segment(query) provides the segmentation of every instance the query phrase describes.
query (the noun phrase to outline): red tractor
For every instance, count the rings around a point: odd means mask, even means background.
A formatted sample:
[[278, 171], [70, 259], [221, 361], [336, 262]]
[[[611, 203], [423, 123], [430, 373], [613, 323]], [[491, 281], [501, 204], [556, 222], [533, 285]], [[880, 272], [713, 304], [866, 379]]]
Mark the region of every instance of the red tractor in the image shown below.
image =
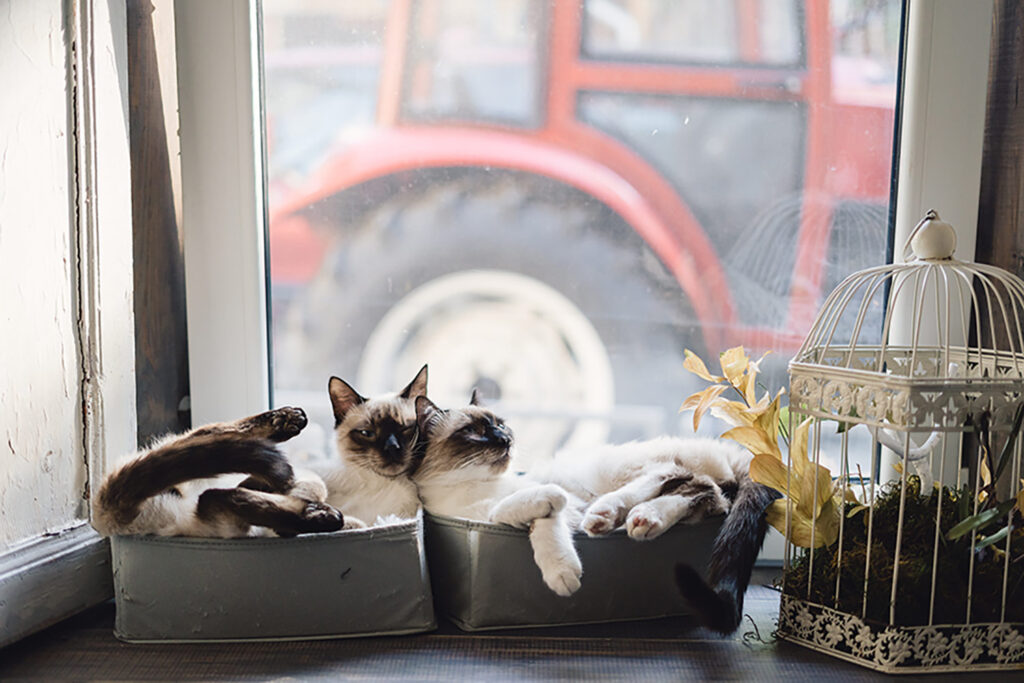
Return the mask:
[[364, 393], [397, 388], [426, 360], [431, 364], [431, 394], [441, 400], [463, 401], [472, 385], [529, 423], [527, 439], [539, 448], [667, 431], [691, 385], [682, 366], [683, 348], [711, 354], [736, 344], [779, 351], [777, 368], [800, 341], [823, 297], [847, 273], [885, 260], [900, 3], [889, 0], [745, 0], [385, 0], [356, 3], [313, 3], [277, 13], [268, 2], [265, 26], [271, 189], [270, 257], [274, 307], [275, 385], [282, 390], [320, 391], [328, 372], [352, 379]]

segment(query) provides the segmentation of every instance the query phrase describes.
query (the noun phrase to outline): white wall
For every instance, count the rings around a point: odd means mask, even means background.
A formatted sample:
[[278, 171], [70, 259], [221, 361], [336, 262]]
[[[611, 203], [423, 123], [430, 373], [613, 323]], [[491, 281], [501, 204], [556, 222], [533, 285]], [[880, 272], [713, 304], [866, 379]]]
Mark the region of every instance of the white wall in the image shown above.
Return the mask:
[[0, 21], [0, 83], [4, 84], [0, 105], [0, 331], [0, 474], [0, 551], [25, 538], [68, 526], [85, 515], [83, 496], [86, 478], [81, 409], [80, 363], [77, 338], [76, 251], [72, 165], [73, 141], [70, 129], [66, 36], [62, 0], [3, 0], [4, 21]]

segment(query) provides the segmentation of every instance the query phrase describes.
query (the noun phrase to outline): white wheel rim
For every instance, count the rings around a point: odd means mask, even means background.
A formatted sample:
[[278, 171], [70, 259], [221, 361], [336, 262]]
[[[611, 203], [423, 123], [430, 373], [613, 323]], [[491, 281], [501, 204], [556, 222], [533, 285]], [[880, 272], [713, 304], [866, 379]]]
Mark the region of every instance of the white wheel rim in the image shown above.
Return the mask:
[[475, 384], [489, 380], [500, 388], [501, 398], [493, 407], [507, 418], [516, 435], [520, 467], [550, 456], [557, 446], [577, 448], [603, 443], [608, 437], [610, 414], [614, 406], [614, 380], [608, 353], [596, 330], [575, 304], [551, 287], [530, 277], [504, 271], [478, 270], [445, 275], [420, 286], [393, 306], [370, 335], [359, 367], [358, 384], [369, 392], [392, 391], [408, 382], [424, 362], [430, 365], [428, 395], [442, 407], [465, 405]]

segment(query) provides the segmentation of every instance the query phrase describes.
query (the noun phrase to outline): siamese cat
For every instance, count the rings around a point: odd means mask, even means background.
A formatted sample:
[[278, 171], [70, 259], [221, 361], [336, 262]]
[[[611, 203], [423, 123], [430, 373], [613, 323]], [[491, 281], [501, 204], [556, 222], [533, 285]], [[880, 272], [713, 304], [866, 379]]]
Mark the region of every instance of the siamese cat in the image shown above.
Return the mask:
[[307, 424], [306, 414], [299, 408], [284, 407], [232, 422], [207, 425], [182, 434], [167, 436], [128, 458], [106, 476], [92, 502], [92, 525], [103, 535], [142, 534], [231, 538], [258, 535], [270, 530], [280, 536], [333, 531], [343, 527], [343, 515], [326, 503], [327, 488], [316, 474], [294, 470], [275, 444], [294, 438]]
[[218, 537], [225, 538], [267, 534], [267, 529], [280, 537], [363, 527], [383, 516], [412, 517], [420, 504], [407, 474], [414, 462], [416, 424], [413, 400], [426, 392], [426, 365], [400, 394], [374, 399], [363, 398], [340, 378], [331, 377], [329, 391], [335, 415], [339, 462], [320, 474], [294, 469], [275, 445], [298, 435], [308, 422], [300, 408], [281, 408], [230, 423], [215, 424], [165, 438], [128, 458], [105, 478], [93, 502], [93, 526], [103, 535], [142, 534]]
[[410, 383], [397, 394], [375, 398], [365, 398], [339, 377], [331, 377], [328, 388], [335, 420], [335, 438], [338, 459], [329, 470], [319, 471], [328, 489], [327, 502], [345, 514], [345, 528], [361, 528], [389, 517], [408, 518], [415, 516], [420, 506], [416, 488], [409, 476], [417, 465], [417, 427], [415, 399], [426, 396], [428, 366], [424, 365]]
[[[752, 456], [734, 442], [706, 439], [661, 438], [575, 452], [561, 452], [549, 463], [521, 476], [509, 472], [513, 436], [501, 418], [478, 404], [475, 391], [468, 407], [443, 411], [425, 397], [416, 399], [422, 458], [412, 475], [425, 509], [434, 513], [506, 524], [529, 530], [534, 556], [546, 585], [558, 595], [569, 596], [581, 586], [582, 567], [572, 542], [572, 532], [579, 529], [595, 537], [624, 525], [629, 536], [637, 540], [654, 539], [677, 522], [696, 523], [709, 516], [727, 513], [752, 483], [746, 473]], [[749, 579], [750, 568], [734, 570], [730, 558], [720, 557], [713, 578], [716, 597], [726, 590], [742, 608], [742, 594]], [[759, 547], [760, 539], [751, 540], [730, 531], [730, 541], [715, 542], [720, 555], [734, 551], [727, 543], [742, 543]], [[744, 503], [743, 514], [763, 518], [763, 511]], [[678, 580], [690, 587], [687, 569], [680, 569]], [[711, 601], [693, 601], [698, 610]], [[741, 552], [738, 559], [745, 561], [749, 553]]]

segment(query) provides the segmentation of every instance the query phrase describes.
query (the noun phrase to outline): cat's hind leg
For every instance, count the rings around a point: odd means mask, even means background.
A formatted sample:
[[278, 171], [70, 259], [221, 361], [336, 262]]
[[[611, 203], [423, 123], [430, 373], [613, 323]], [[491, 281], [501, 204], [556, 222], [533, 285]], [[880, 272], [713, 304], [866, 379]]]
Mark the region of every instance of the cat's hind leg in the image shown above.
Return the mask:
[[269, 528], [283, 538], [305, 533], [318, 533], [340, 530], [344, 525], [344, 518], [340, 512], [323, 502], [307, 500], [299, 497], [265, 492], [244, 488], [209, 489], [200, 495], [195, 513], [199, 520], [208, 525], [229, 527], [242, 524]]
[[580, 527], [590, 536], [598, 536], [608, 534], [623, 524], [630, 510], [640, 503], [656, 497], [662, 493], [667, 480], [671, 480], [673, 475], [682, 476], [675, 469], [669, 470], [660, 467], [658, 470], [645, 473], [621, 487], [599, 497], [587, 507]]
[[285, 441], [299, 434], [308, 423], [308, 419], [304, 411], [297, 407], [283, 407], [250, 416], [233, 422], [215, 424], [202, 427], [192, 432], [193, 435], [236, 433], [258, 438], [267, 439], [279, 443]]
[[659, 536], [678, 522], [696, 523], [709, 516], [726, 513], [730, 505], [719, 488], [711, 478], [703, 475], [697, 475], [681, 480], [673, 490], [671, 482], [667, 482], [665, 488], [671, 492], [637, 504], [630, 510], [626, 520], [627, 534], [635, 540], [651, 540]]

